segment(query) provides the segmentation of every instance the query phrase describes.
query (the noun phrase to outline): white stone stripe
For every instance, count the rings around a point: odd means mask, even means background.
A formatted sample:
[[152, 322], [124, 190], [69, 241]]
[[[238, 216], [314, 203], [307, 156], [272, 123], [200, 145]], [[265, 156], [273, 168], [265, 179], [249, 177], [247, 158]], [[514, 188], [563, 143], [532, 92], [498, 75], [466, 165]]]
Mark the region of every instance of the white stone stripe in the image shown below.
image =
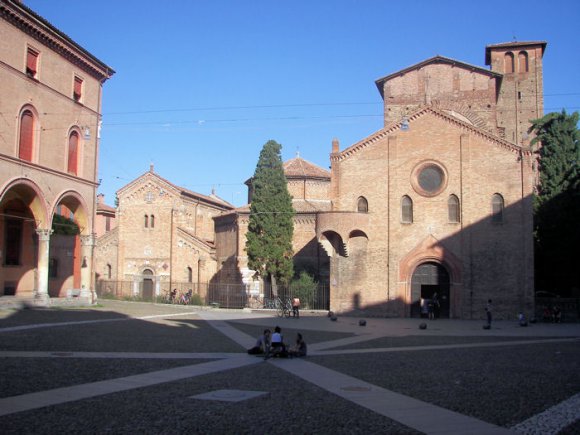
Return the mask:
[[183, 312], [185, 313], [166, 314], [152, 315], [133, 318], [133, 317], [114, 318], [108, 319], [104, 319], [81, 321], [66, 322], [37, 324], [17, 326], [12, 327], [0, 328], [0, 333], [5, 332], [10, 332], [24, 330], [55, 327], [89, 324], [90, 324], [136, 320], [145, 320], [149, 319], [170, 317], [190, 315], [197, 315], [197, 313], [191, 312]]
[[564, 428], [569, 425], [580, 419], [580, 393], [564, 401], [512, 427], [512, 430], [522, 434], [531, 435], [555, 435]]
[[470, 417], [397, 393], [385, 389], [355, 378], [300, 359], [270, 361], [272, 364], [345, 399], [412, 428], [428, 434], [488, 435], [514, 433], [507, 429]]
[[113, 359], [117, 358], [124, 359], [214, 359], [239, 358], [243, 353], [227, 353], [223, 352], [219, 353], [204, 352], [196, 353], [178, 353], [128, 352], [79, 352], [57, 351], [0, 351], [0, 358], [58, 358], [62, 359], [73, 358], [102, 359]]
[[248, 356], [242, 356], [238, 358], [231, 358], [222, 360], [158, 371], [109, 380], [27, 394], [0, 399], [0, 416], [31, 410], [43, 407], [62, 404], [108, 394], [130, 390], [212, 373], [254, 364], [261, 360]]
[[[328, 355], [358, 354], [384, 352], [405, 352], [423, 350], [439, 350], [465, 348], [498, 347], [507, 347], [517, 345], [523, 345], [540, 344], [579, 341], [579, 338], [555, 338], [553, 339], [519, 340], [469, 343], [465, 343], [433, 345], [411, 346], [383, 348], [340, 349], [332, 350], [316, 350], [315, 346], [309, 346], [309, 355], [317, 355], [321, 356]], [[375, 338], [370, 338], [366, 340], [371, 340]]]

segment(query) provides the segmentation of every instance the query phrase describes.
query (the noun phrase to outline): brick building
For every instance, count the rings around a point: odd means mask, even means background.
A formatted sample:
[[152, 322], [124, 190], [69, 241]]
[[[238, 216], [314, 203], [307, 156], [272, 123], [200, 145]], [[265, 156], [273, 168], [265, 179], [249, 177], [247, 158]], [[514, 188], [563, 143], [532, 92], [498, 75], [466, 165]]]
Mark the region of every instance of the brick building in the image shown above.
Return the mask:
[[[34, 299], [41, 304], [49, 304], [51, 297], [65, 296], [73, 288], [84, 300], [91, 300], [93, 295], [93, 276], [94, 216], [96, 199], [99, 132], [103, 83], [115, 73], [112, 69], [20, 2], [15, 0], [0, 0], [0, 84], [1, 88], [0, 161], [0, 294]], [[70, 225], [79, 234], [53, 234], [55, 222], [65, 226], [55, 215], [61, 215], [73, 221]]]
[[481, 318], [486, 300], [493, 299], [498, 317], [515, 318], [518, 311], [533, 312], [533, 290], [532, 194], [537, 177], [535, 159], [528, 134], [529, 120], [543, 116], [542, 57], [547, 43], [535, 41], [488, 45], [484, 56], [489, 70], [440, 56], [432, 58], [377, 80], [376, 84], [384, 101], [384, 128], [343, 150], [335, 139], [332, 146], [330, 195], [332, 211], [318, 213], [317, 237], [330, 256], [330, 296], [332, 311], [399, 316], [420, 316], [425, 303], [436, 293], [441, 304], [440, 316], [455, 318]]
[[[122, 188], [117, 192], [118, 202], [115, 227], [97, 239], [96, 250], [96, 272], [105, 292], [109, 291], [126, 296], [137, 295], [149, 299], [154, 295], [160, 296], [169, 289], [169, 285], [190, 288], [204, 296], [205, 287], [198, 285], [208, 283], [217, 271], [213, 217], [233, 209], [232, 205], [213, 194], [206, 196], [175, 185], [156, 174], [152, 165], [150, 170]], [[130, 287], [121, 289], [115, 286], [124, 281]]]

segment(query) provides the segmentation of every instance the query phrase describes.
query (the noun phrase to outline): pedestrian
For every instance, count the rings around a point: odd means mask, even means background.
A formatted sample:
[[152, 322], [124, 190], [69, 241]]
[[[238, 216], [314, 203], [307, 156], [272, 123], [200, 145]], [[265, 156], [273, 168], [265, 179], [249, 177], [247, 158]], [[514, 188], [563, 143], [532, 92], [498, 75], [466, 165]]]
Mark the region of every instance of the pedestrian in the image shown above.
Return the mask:
[[298, 297], [294, 297], [292, 300], [292, 308], [293, 316], [297, 318], [299, 318], [300, 300]]
[[493, 300], [489, 299], [487, 304], [485, 308], [487, 320], [487, 329], [489, 329], [491, 328], [492, 316], [493, 307], [492, 305], [492, 301]]
[[288, 355], [287, 351], [286, 346], [283, 340], [283, 337], [280, 326], [275, 326], [274, 332], [271, 336], [270, 345], [269, 351], [265, 354], [264, 359], [268, 359], [271, 357], [287, 357]]

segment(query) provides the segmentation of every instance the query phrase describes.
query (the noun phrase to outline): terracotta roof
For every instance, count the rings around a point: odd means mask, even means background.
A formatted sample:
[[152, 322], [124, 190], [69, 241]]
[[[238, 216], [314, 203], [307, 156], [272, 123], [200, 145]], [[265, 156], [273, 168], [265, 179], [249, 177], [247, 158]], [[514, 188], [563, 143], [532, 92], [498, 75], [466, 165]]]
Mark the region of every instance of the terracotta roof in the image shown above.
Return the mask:
[[430, 64], [438, 64], [442, 63], [457, 66], [484, 74], [493, 77], [502, 77], [502, 75], [496, 72], [491, 71], [485, 68], [460, 61], [442, 56], [438, 55], [408, 67], [386, 76], [378, 79], [375, 82], [378, 89], [384, 100], [383, 87], [384, 82], [413, 70], [419, 69]]
[[98, 203], [97, 206], [97, 211], [101, 211], [115, 213], [116, 211], [116, 209], [115, 208], [110, 206], [103, 203]]
[[[296, 213], [314, 213], [322, 211], [329, 211], [332, 209], [332, 205], [331, 200], [316, 200], [292, 199], [292, 205]], [[232, 210], [224, 212], [218, 216], [214, 217], [214, 219], [218, 219], [224, 217], [238, 214], [247, 215], [250, 213], [250, 204], [247, 204]]]
[[547, 45], [547, 41], [513, 41], [511, 42], [507, 42], [495, 44], [491, 44], [486, 46], [485, 55], [485, 64], [490, 66], [491, 62], [491, 50], [495, 48], [505, 48], [509, 47], [520, 48], [527, 46], [535, 46], [540, 45], [542, 48], [542, 57]]
[[330, 172], [298, 156], [283, 163], [284, 173], [287, 178], [317, 178], [330, 179]]

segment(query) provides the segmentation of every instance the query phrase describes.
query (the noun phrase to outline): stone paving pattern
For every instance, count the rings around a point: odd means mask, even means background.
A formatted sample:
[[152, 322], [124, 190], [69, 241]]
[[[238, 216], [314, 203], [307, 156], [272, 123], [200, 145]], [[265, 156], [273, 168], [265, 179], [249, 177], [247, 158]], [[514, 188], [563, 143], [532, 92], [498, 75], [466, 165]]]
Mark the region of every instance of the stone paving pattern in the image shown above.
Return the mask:
[[[271, 434], [336, 433], [503, 433], [580, 434], [580, 371], [580, 324], [535, 324], [522, 329], [513, 322], [495, 322], [491, 331], [482, 331], [480, 321], [436, 320], [425, 330], [418, 329], [419, 319], [367, 319], [367, 326], [360, 327], [356, 318], [341, 317], [334, 323], [325, 316], [304, 316], [299, 319], [281, 319], [262, 313], [104, 301], [89, 309], [0, 310], [0, 426], [2, 434], [104, 433], [258, 433]], [[302, 360], [268, 360], [244, 354], [264, 327], [281, 326], [288, 343], [301, 331], [309, 345], [309, 356]], [[195, 399], [191, 396], [220, 390], [259, 391], [267, 394], [238, 402]], [[31, 409], [13, 412], [20, 404]], [[42, 400], [54, 400], [50, 406], [42, 406]], [[408, 408], [396, 409], [403, 402]]]

